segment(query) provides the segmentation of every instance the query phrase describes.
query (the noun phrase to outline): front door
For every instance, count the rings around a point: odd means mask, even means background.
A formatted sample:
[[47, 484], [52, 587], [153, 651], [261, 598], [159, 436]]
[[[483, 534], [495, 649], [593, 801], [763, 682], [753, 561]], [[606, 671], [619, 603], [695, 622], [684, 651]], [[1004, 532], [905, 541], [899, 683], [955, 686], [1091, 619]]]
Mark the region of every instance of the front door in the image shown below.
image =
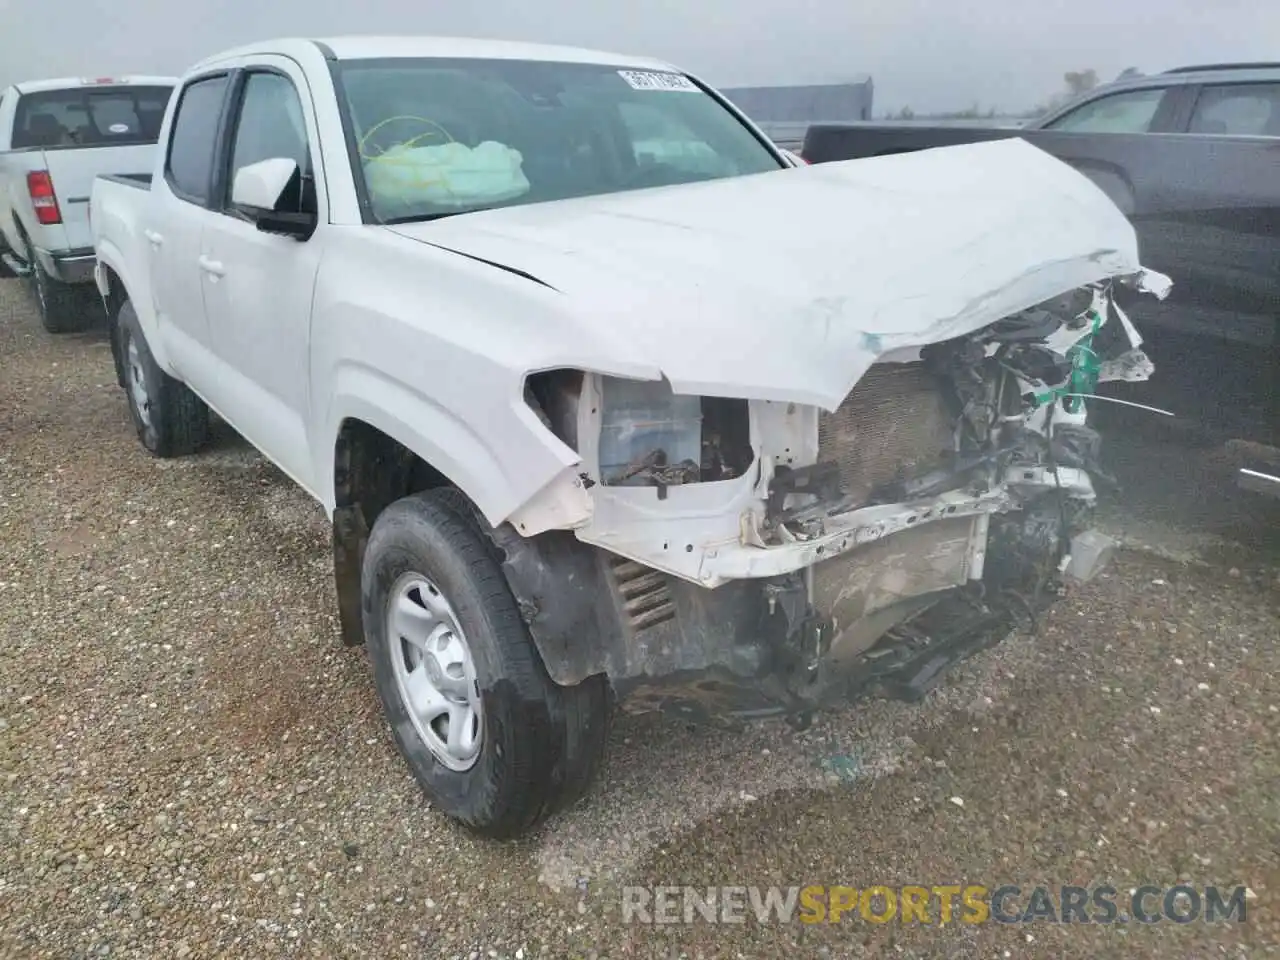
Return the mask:
[[323, 190], [313, 175], [315, 121], [304, 109], [305, 78], [291, 62], [281, 58], [260, 58], [240, 76], [230, 131], [228, 174], [220, 197], [205, 226], [200, 262], [207, 320], [214, 361], [221, 371], [211, 402], [256, 446], [271, 453], [277, 464], [308, 490], [317, 491], [305, 430], [309, 417], [309, 347], [311, 304], [321, 252], [320, 233], [305, 241], [263, 232], [231, 206], [230, 198], [236, 172], [246, 165], [278, 157], [296, 161], [304, 174], [301, 204], [311, 210], [324, 210]]

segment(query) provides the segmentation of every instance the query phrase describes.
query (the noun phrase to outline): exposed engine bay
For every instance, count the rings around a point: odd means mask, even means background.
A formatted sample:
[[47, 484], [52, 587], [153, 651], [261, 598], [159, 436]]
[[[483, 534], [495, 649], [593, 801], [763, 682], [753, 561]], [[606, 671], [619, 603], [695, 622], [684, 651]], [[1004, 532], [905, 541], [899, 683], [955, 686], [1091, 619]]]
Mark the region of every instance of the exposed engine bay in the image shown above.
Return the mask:
[[[593, 500], [592, 518], [575, 529], [521, 538], [509, 527], [495, 533], [512, 587], [553, 679], [565, 684], [605, 671], [630, 708], [674, 710], [695, 717], [783, 712], [794, 715], [875, 684], [911, 697], [925, 693], [950, 664], [1004, 636], [1018, 620], [1033, 622], [1070, 575], [1087, 580], [1106, 560], [1090, 546], [1089, 520], [1098, 484], [1112, 483], [1100, 462], [1101, 439], [1086, 421], [1099, 382], [1144, 379], [1153, 372], [1137, 331], [1113, 300], [1109, 279], [1054, 298], [961, 337], [882, 353], [835, 411], [770, 401], [675, 395], [668, 385], [562, 371], [531, 377], [525, 398], [551, 430], [582, 455], [581, 481]], [[1163, 296], [1169, 281], [1145, 272], [1123, 281]]]

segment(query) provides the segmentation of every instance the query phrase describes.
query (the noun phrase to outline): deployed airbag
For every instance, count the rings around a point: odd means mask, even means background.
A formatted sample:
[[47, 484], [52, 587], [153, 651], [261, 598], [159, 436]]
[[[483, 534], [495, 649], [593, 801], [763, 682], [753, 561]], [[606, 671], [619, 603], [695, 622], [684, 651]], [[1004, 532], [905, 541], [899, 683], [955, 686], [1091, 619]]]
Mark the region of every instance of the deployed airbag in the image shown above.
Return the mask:
[[382, 201], [415, 206], [428, 205], [455, 207], [485, 206], [512, 200], [528, 192], [530, 185], [522, 170], [523, 158], [519, 151], [495, 141], [486, 141], [473, 148], [456, 142], [440, 145], [408, 147], [397, 144], [378, 156], [365, 161], [366, 182], [370, 191]]

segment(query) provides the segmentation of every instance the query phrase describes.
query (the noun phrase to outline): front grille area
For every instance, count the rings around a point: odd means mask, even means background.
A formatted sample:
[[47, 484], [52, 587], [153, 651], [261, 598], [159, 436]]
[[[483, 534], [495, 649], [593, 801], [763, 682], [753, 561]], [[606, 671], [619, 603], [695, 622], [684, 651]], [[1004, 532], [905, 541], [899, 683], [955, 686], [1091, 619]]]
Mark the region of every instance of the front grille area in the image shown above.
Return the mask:
[[819, 426], [819, 461], [839, 463], [841, 478], [847, 493], [861, 499], [881, 484], [923, 473], [940, 465], [953, 445], [953, 425], [936, 378], [918, 362], [906, 364], [878, 364], [871, 367], [834, 413], [821, 415]]
[[621, 598], [623, 611], [631, 628], [637, 632], [675, 618], [675, 608], [666, 576], [658, 571], [622, 557], [611, 557], [611, 567], [616, 587]]

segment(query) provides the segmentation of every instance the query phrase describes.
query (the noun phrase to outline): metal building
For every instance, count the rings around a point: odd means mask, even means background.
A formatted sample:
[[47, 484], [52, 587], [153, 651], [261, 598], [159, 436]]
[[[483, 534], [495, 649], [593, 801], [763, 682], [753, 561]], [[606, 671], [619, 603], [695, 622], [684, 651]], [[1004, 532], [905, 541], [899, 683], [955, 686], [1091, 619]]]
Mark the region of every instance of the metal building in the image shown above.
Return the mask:
[[807, 127], [815, 122], [845, 122], [870, 120], [872, 116], [873, 82], [869, 75], [863, 75], [844, 83], [834, 84], [722, 88], [722, 92], [777, 142], [783, 146], [795, 145], [802, 141]]

